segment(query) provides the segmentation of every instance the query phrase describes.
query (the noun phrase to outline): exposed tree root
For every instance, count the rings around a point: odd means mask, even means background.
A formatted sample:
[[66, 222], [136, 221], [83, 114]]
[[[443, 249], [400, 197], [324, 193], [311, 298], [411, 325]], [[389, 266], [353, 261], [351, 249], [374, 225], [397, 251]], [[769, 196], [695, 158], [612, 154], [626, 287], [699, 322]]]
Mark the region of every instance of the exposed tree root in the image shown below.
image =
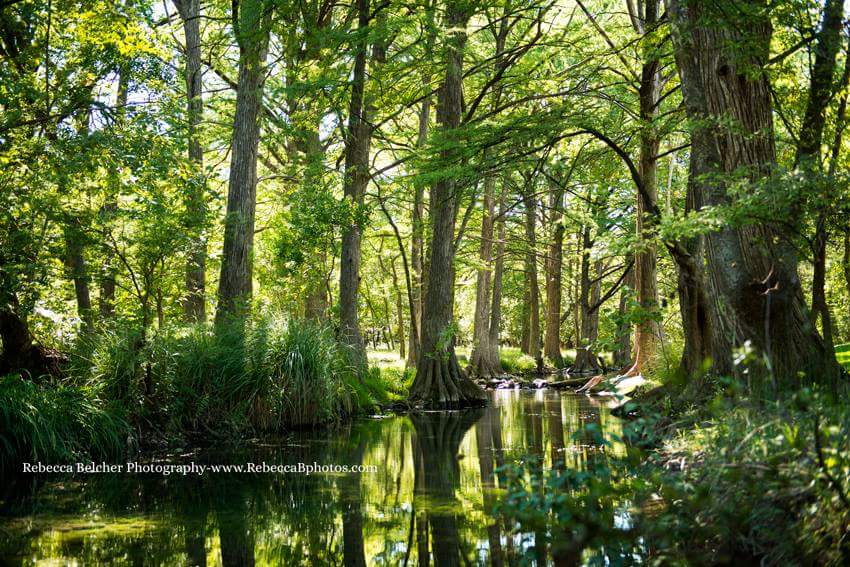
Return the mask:
[[445, 356], [423, 356], [420, 361], [410, 395], [411, 401], [428, 408], [453, 409], [482, 406], [486, 404], [486, 395], [482, 389], [466, 375], [460, 367], [454, 351]]

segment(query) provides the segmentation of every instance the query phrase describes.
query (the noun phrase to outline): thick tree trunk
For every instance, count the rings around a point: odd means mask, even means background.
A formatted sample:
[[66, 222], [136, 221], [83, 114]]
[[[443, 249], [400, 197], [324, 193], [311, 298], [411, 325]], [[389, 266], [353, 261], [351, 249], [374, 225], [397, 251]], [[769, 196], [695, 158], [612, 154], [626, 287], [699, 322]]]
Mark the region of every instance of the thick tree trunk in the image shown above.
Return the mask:
[[551, 239], [546, 260], [546, 313], [544, 347], [544, 356], [558, 368], [564, 366], [560, 348], [560, 335], [561, 317], [563, 246], [563, 241], [565, 229], [562, 222], [563, 212], [563, 198], [564, 192], [560, 185], [552, 183], [550, 189], [550, 217], [549, 221], [552, 228]]
[[[484, 404], [485, 399], [483, 391], [467, 377], [459, 365], [454, 350], [455, 339], [453, 335], [454, 271], [454, 232], [457, 213], [458, 187], [454, 178], [442, 178], [434, 184], [431, 194], [431, 240], [427, 287], [423, 308], [422, 337], [415, 379], [410, 392], [411, 400], [432, 407], [455, 407]], [[446, 77], [439, 93], [438, 122], [448, 139], [457, 135], [455, 131], [460, 125], [462, 104], [463, 53], [466, 40], [465, 29], [469, 19], [468, 6], [453, 0], [446, 0], [446, 28], [449, 32], [445, 46]], [[458, 159], [456, 148], [448, 147], [441, 152], [441, 161], [450, 163]]]
[[265, 63], [269, 38], [269, 11], [263, 0], [242, 1], [234, 20], [238, 22], [238, 29], [234, 30], [240, 49], [238, 88], [233, 127], [231, 161], [225, 222], [223, 254], [218, 293], [218, 307], [216, 313], [216, 323], [221, 324], [231, 318], [243, 319], [249, 312], [252, 293], [253, 261], [253, 247], [256, 201], [257, 175], [257, 159], [260, 129], [259, 115], [261, 110], [265, 72]]
[[525, 236], [526, 240], [525, 269], [526, 281], [528, 288], [528, 341], [526, 353], [537, 361], [537, 368], [542, 367], [540, 337], [540, 298], [537, 265], [536, 236], [536, 218], [537, 204], [535, 195], [530, 189], [523, 197], [525, 208]]
[[29, 373], [34, 377], [42, 373], [41, 355], [38, 348], [33, 342], [26, 317], [20, 314], [20, 308], [17, 299], [14, 295], [8, 295], [0, 306], [0, 340], [2, 340], [2, 357], [0, 357], [0, 375], [18, 371], [24, 371]]
[[[693, 124], [691, 159], [696, 160], [702, 173], [716, 174], [708, 178], [702, 175], [700, 191], [705, 206], [729, 205], [733, 199], [724, 180], [743, 171], [754, 181], [770, 175], [775, 164], [775, 152], [770, 89], [762, 67], [768, 59], [771, 30], [765, 2], [754, 2], [746, 14], [721, 11], [700, 3], [669, 0], [686, 110]], [[742, 227], [728, 227], [708, 234], [705, 239], [707, 294], [712, 298], [710, 320], [714, 369], [717, 374], [740, 375], [742, 368], [733, 363], [733, 352], [749, 341], [765, 362], [762, 369], [751, 367], [747, 377], [770, 378], [776, 387], [795, 387], [800, 384], [800, 372], [804, 372], [810, 381], [833, 383], [840, 375], [834, 352], [828, 351], [813, 326], [801, 291], [795, 250], [777, 226], [761, 223]], [[720, 122], [735, 124], [732, 128], [707, 127]]]
[[[365, 96], [368, 41], [366, 31], [370, 24], [370, 0], [358, 0], [358, 31], [361, 35], [357, 49], [352, 78], [346, 144], [345, 174], [343, 191], [351, 207], [352, 214], [359, 217], [369, 179], [369, 157], [372, 129], [368, 115], [370, 108]], [[363, 371], [367, 366], [365, 345], [360, 331], [358, 315], [358, 298], [360, 279], [362, 221], [357, 217], [345, 229], [342, 239], [339, 294], [340, 310], [340, 337], [347, 349], [350, 363], [359, 371]], [[374, 59], [383, 59], [381, 48], [376, 43]]]
[[205, 299], [206, 241], [203, 233], [206, 215], [205, 192], [206, 185], [203, 167], [203, 151], [199, 131], [203, 113], [200, 22], [200, 0], [174, 0], [183, 23], [185, 46], [185, 75], [187, 98], [188, 136], [188, 156], [195, 169], [194, 174], [187, 191], [186, 206], [191, 239], [187, 256], [185, 272], [186, 295], [183, 302], [184, 318], [187, 322], [203, 322], [206, 318]]

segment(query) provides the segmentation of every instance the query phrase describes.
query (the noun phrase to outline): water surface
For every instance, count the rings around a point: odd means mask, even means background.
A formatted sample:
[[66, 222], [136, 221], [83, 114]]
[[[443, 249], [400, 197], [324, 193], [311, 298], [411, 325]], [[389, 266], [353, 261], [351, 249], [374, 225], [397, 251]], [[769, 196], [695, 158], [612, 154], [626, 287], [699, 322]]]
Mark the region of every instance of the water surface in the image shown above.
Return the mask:
[[[548, 547], [542, 534], [524, 533], [497, 508], [505, 493], [504, 465], [530, 461], [543, 468], [558, 466], [581, 468], [600, 451], [584, 426], [594, 424], [605, 434], [618, 436], [622, 424], [591, 398], [553, 391], [502, 391], [491, 392], [491, 405], [482, 409], [361, 419], [345, 427], [329, 430], [296, 432], [279, 439], [255, 441], [243, 448], [216, 447], [161, 456], [160, 463], [236, 464], [265, 462], [270, 464], [371, 465], [376, 472], [304, 474], [293, 473], [173, 475], [149, 474], [33, 475], [6, 486], [0, 496], [0, 558], [9, 564], [216, 565], [474, 565], [527, 563], [538, 564], [564, 563]], [[615, 443], [611, 451], [625, 450]]]

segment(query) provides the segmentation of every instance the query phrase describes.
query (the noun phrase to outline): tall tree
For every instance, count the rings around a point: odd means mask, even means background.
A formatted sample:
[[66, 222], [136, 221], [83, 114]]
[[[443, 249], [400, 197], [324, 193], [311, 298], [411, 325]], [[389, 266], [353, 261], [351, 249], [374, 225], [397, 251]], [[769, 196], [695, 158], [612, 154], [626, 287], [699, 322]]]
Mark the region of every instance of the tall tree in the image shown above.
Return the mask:
[[563, 244], [565, 229], [563, 222], [564, 191], [562, 185], [550, 174], [549, 179], [549, 224], [551, 232], [546, 261], [546, 311], [544, 345], [544, 356], [559, 368], [563, 365], [560, 344], [562, 285]]
[[244, 317], [248, 312], [252, 295], [253, 253], [257, 179], [257, 162], [260, 128], [260, 120], [271, 15], [271, 4], [264, 0], [234, 0], [232, 10], [232, 24], [240, 54], [236, 106], [233, 121], [231, 159], [225, 224], [223, 253], [219, 284], [216, 323], [221, 323], [232, 317]]
[[528, 343], [523, 345], [525, 353], [534, 358], [539, 369], [541, 367], [540, 314], [540, 297], [537, 264], [537, 245], [536, 232], [537, 198], [534, 189], [534, 182], [528, 182], [522, 196], [525, 207], [525, 233], [526, 245], [524, 266], [527, 290], [524, 324], [528, 325]]
[[206, 241], [203, 235], [206, 212], [203, 149], [200, 138], [200, 126], [203, 114], [200, 19], [201, 20], [200, 0], [174, 0], [182, 21], [184, 34], [185, 71], [188, 129], [188, 158], [194, 169], [186, 191], [186, 207], [191, 239], [187, 256], [185, 273], [186, 293], [183, 304], [185, 319], [190, 322], [203, 322], [206, 318]]
[[[415, 366], [421, 346], [422, 310], [424, 291], [425, 244], [426, 221], [425, 216], [425, 184], [417, 179], [414, 184], [414, 199], [411, 212], [411, 252], [413, 311], [411, 315], [411, 327], [409, 335], [409, 345], [407, 355], [407, 367]], [[432, 101], [431, 86], [431, 72], [427, 66], [422, 75], [422, 85], [426, 92], [420, 104], [418, 115], [418, 128], [415, 148], [420, 151], [424, 149], [427, 141], [430, 126]], [[427, 0], [425, 6], [424, 55], [426, 60], [431, 60], [436, 33], [435, 14], [435, 0]]]
[[[691, 177], [698, 184], [703, 206], [736, 204], [730, 186], [734, 175], [743, 175], [753, 183], [765, 181], [773, 172], [776, 160], [770, 89], [764, 67], [769, 58], [771, 27], [766, 0], [749, 3], [746, 10], [730, 10], [725, 1], [712, 6], [690, 0], [668, 0], [686, 110], [691, 123]], [[827, 350], [811, 323], [801, 289], [796, 252], [778, 226], [760, 221], [741, 226], [728, 226], [705, 235], [707, 281], [713, 300], [710, 315], [712, 357], [717, 374], [738, 374], [731, 354], [747, 342], [759, 352], [765, 362], [762, 377], [771, 376], [777, 385], [792, 387], [800, 382], [800, 371], [811, 381], [835, 382], [840, 372], [833, 353]]]
[[[494, 225], [496, 172], [486, 172], [484, 180], [481, 237], [479, 245], [479, 259], [480, 265], [477, 271], [475, 307], [473, 325], [473, 346], [470, 358], [469, 372], [475, 376], [488, 377], [501, 372], [497, 365], [490, 364], [490, 323]], [[503, 54], [508, 33], [510, 29], [510, 2], [506, 2], [503, 14], [498, 23], [492, 22], [490, 28], [495, 40], [494, 67], [494, 77], [503, 74], [506, 65]], [[498, 109], [501, 97], [501, 91], [497, 83], [494, 87], [492, 107], [494, 111]]]
[[647, 211], [656, 206], [658, 190], [658, 155], [661, 141], [656, 122], [659, 112], [659, 102], [661, 94], [660, 49], [652, 42], [659, 23], [661, 2], [657, 0], [638, 0], [636, 11], [631, 0], [626, 0], [634, 29], [642, 38], [643, 61], [641, 68], [639, 90], [640, 145], [638, 167], [644, 190], [637, 192], [636, 223], [639, 249], [635, 254], [635, 277], [637, 300], [646, 316], [636, 325], [634, 363], [625, 375], [642, 374], [653, 359], [661, 334], [661, 327], [654, 315], [658, 308], [657, 273], [657, 253], [652, 233], [655, 217]]
[[[371, 18], [369, 0], [357, 0], [358, 21], [355, 58], [352, 77], [347, 130], [345, 144], [345, 173], [343, 189], [351, 208], [352, 220], [343, 232], [340, 268], [339, 300], [340, 308], [340, 337], [348, 349], [350, 361], [356, 369], [364, 369], [367, 365], [365, 345], [360, 330], [358, 315], [358, 297], [360, 278], [362, 223], [360, 212], [370, 176], [369, 169], [369, 155], [373, 128], [369, 117], [370, 105], [366, 98], [366, 88], [368, 37]], [[373, 57], [377, 62], [383, 59], [383, 41], [375, 41]]]
[[[483, 404], [485, 397], [483, 391], [467, 377], [460, 367], [455, 353], [454, 320], [454, 234], [457, 214], [459, 185], [455, 178], [443, 175], [432, 187], [430, 216], [431, 240], [427, 287], [423, 309], [422, 335], [416, 375], [410, 394], [410, 400], [434, 407], [452, 407]], [[472, 14], [472, 4], [457, 0], [446, 0], [444, 52], [445, 76], [439, 92], [437, 119], [443, 140], [439, 163], [456, 163], [459, 158], [458, 130], [461, 121], [463, 92], [462, 85], [464, 48], [467, 38], [466, 27]]]

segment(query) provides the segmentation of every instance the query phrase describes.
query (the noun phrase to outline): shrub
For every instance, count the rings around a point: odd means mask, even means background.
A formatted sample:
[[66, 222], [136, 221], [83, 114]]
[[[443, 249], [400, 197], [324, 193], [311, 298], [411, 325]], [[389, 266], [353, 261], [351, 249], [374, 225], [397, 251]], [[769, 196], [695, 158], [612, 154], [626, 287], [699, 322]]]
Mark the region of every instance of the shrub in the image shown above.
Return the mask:
[[0, 376], [0, 471], [22, 462], [64, 462], [86, 458], [98, 459], [114, 457], [121, 454], [130, 430], [115, 404], [106, 404], [102, 392], [95, 388], [60, 385], [38, 385], [17, 375]]

